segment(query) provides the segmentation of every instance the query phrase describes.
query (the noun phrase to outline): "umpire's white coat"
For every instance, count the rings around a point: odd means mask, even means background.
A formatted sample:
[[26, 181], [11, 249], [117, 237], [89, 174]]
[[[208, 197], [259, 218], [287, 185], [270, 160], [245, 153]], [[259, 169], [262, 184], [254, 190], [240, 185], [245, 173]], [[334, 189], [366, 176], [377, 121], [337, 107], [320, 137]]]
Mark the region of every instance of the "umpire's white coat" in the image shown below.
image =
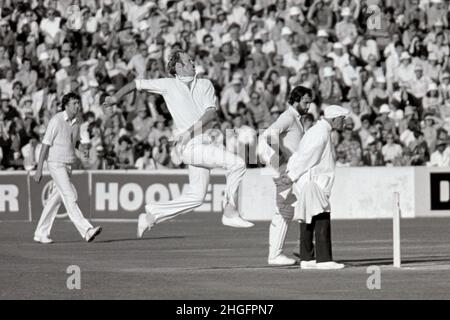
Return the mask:
[[330, 212], [330, 204], [329, 199], [334, 180], [335, 172], [335, 161], [331, 139], [331, 125], [324, 119], [320, 120], [306, 132], [301, 141], [297, 152], [292, 155], [288, 162], [287, 169], [287, 174], [293, 182], [299, 179], [293, 186], [293, 191], [297, 199], [295, 206], [295, 210], [294, 219], [303, 221], [310, 224], [312, 217], [323, 212]]

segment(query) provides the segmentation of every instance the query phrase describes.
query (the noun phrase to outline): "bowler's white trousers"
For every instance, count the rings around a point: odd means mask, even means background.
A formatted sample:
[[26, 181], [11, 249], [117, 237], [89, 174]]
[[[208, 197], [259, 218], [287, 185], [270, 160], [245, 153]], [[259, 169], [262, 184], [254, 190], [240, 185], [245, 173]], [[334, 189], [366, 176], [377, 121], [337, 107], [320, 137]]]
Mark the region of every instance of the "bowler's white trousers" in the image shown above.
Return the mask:
[[70, 164], [68, 164], [57, 162], [48, 162], [48, 169], [55, 185], [44, 208], [36, 229], [35, 234], [36, 237], [44, 236], [49, 237], [54, 220], [61, 205], [63, 203], [71, 220], [83, 238], [84, 238], [88, 230], [93, 227], [83, 216], [81, 211], [77, 203], [77, 192], [70, 180], [72, 170]]
[[246, 170], [245, 161], [240, 157], [226, 150], [220, 146], [213, 145], [210, 138], [205, 135], [199, 135], [187, 143], [183, 150], [180, 151], [184, 163], [188, 165], [189, 177], [189, 184], [179, 198], [167, 202], [153, 203], [147, 204], [145, 208], [147, 213], [150, 213], [155, 219], [154, 223], [159, 223], [173, 218], [177, 216], [191, 211], [202, 204], [206, 195], [209, 182], [210, 169], [217, 168], [222, 168], [226, 170], [225, 204], [229, 204], [237, 208], [238, 198], [238, 190]]

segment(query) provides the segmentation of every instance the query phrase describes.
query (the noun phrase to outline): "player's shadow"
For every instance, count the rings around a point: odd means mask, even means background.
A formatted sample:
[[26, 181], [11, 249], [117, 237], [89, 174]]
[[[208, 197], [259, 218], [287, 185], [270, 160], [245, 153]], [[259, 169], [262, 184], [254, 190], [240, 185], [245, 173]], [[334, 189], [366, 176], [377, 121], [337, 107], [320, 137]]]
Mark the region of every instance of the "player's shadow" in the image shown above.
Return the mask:
[[[90, 244], [101, 243], [112, 243], [116, 242], [137, 241], [150, 241], [155, 240], [176, 239], [184, 239], [187, 237], [183, 236], [165, 236], [161, 237], [156, 237], [136, 238], [129, 238], [111, 239], [99, 240], [95, 240]], [[59, 241], [54, 244], [66, 244], [77, 243], [81, 243], [84, 241], [82, 240], [71, 240], [67, 241]]]
[[184, 239], [187, 237], [183, 236], [163, 236], [161, 237], [155, 237], [135, 238], [127, 238], [115, 239], [99, 240], [94, 242], [97, 243], [112, 243], [116, 242], [135, 241], [148, 241], [157, 240], [176, 239]]
[[[376, 265], [384, 266], [385, 265], [393, 265], [393, 257], [383, 257], [381, 258], [377, 258], [355, 259], [344, 259], [346, 260], [338, 259], [335, 261], [346, 264], [347, 266], [358, 267], [362, 267]], [[412, 257], [410, 256], [406, 257], [402, 257], [401, 262], [403, 264], [415, 263], [438, 262], [450, 262], [450, 256], [446, 255], [434, 255], [432, 256], [422, 256]], [[294, 253], [295, 257], [299, 258], [299, 253]]]
[[[393, 265], [393, 257], [388, 258], [377, 258], [361, 259], [357, 259], [337, 260], [340, 262], [345, 264], [349, 266], [360, 267], [376, 265]], [[401, 262], [403, 264], [415, 263], [436, 262], [450, 262], [450, 256], [446, 255], [446, 256], [439, 255], [441, 256], [428, 256], [406, 257], [402, 257]]]

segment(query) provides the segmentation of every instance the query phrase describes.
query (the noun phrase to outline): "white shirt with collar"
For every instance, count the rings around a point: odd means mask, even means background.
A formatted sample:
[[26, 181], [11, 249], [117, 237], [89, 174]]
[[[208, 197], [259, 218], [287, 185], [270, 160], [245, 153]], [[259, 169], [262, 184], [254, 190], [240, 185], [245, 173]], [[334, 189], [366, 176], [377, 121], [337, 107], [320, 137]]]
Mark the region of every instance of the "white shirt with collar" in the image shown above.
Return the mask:
[[46, 132], [43, 138], [42, 143], [50, 146], [47, 161], [50, 162], [58, 162], [72, 164], [76, 159], [74, 141], [73, 137], [77, 135], [74, 125], [77, 121], [76, 117], [70, 121], [67, 112], [63, 111], [56, 114], [50, 121], [47, 127]]
[[175, 133], [176, 136], [185, 132], [197, 122], [201, 118], [208, 108], [212, 107], [217, 108], [217, 102], [214, 88], [210, 80], [201, 78], [194, 77], [193, 81], [190, 88], [183, 82], [177, 78], [144, 79], [140, 80], [135, 80], [137, 91], [141, 90], [159, 94], [163, 96], [169, 111], [172, 116], [176, 128]]
[[303, 126], [301, 122], [301, 116], [297, 110], [293, 106], [289, 105], [288, 107], [269, 128], [266, 129], [263, 134], [263, 137], [271, 136], [275, 134], [279, 134], [284, 146], [288, 149], [293, 153], [297, 151], [300, 141], [303, 136], [304, 132]]
[[301, 138], [302, 139], [304, 132], [304, 128], [301, 122], [301, 116], [293, 106], [289, 105], [287, 109], [280, 115], [274, 123], [264, 131], [259, 140], [258, 147], [258, 154], [262, 161], [267, 164], [270, 165], [270, 160], [275, 153], [275, 151], [270, 147], [266, 141], [267, 137], [271, 137], [271, 139], [276, 139], [279, 137], [287, 149], [293, 153], [298, 149]]

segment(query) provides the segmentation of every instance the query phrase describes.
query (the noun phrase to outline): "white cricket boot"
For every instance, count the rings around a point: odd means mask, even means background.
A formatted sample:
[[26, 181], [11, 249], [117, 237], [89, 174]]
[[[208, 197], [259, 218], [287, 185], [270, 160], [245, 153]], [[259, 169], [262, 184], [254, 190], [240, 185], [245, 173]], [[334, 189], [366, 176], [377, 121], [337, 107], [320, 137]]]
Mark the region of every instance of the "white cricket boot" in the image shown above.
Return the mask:
[[226, 226], [237, 228], [249, 228], [254, 226], [254, 224], [242, 218], [237, 210], [230, 205], [226, 205], [223, 211], [224, 211], [222, 217], [222, 224]]
[[327, 262], [316, 263], [316, 269], [325, 270], [335, 270], [342, 269], [346, 266], [343, 264], [332, 261], [329, 261]]
[[92, 242], [96, 237], [97, 236], [101, 233], [102, 229], [102, 227], [98, 226], [99, 227], [90, 228], [87, 232], [85, 236], [85, 240], [88, 242]]
[[269, 257], [268, 260], [268, 264], [274, 266], [289, 266], [294, 265], [296, 264], [296, 260], [288, 257], [286, 255], [282, 254], [279, 255], [273, 258]]
[[46, 236], [34, 236], [34, 239], [33, 240], [38, 243], [45, 244], [49, 244], [53, 243], [53, 240]]
[[316, 260], [311, 260], [309, 261], [301, 261], [300, 264], [300, 268], [303, 269], [317, 269]]
[[153, 226], [155, 222], [155, 220], [154, 216], [150, 213], [143, 213], [141, 214], [140, 214], [138, 219], [137, 236], [138, 238], [142, 238], [145, 231], [149, 231]]

